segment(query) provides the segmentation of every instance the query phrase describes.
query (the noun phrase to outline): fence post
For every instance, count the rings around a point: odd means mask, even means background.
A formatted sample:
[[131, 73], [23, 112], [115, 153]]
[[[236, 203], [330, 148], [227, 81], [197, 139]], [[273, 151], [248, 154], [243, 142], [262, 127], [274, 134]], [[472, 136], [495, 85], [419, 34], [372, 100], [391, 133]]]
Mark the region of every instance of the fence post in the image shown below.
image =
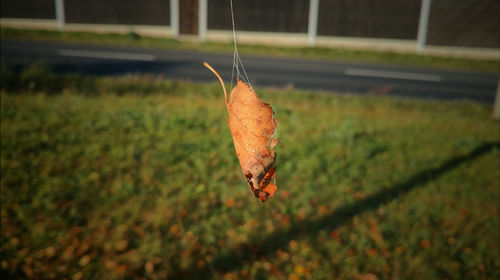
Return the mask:
[[179, 34], [179, 0], [170, 0], [170, 25], [173, 33], [173, 37], [176, 38], [178, 38]]
[[429, 16], [431, 3], [431, 0], [422, 0], [420, 15], [419, 22], [417, 40], [417, 51], [418, 53], [422, 53], [426, 44], [427, 33]]
[[499, 77], [497, 86], [497, 90], [495, 100], [493, 107], [493, 117], [498, 120], [500, 120], [500, 77]]
[[199, 0], [198, 22], [198, 29], [199, 39], [202, 43], [204, 41], [206, 37], [207, 27], [207, 0]]
[[309, 18], [308, 21], [308, 45], [311, 47], [315, 45], [317, 34], [318, 11], [319, 7], [319, 0], [310, 0]]
[[55, 0], [55, 4], [56, 14], [57, 23], [59, 31], [64, 31], [65, 20], [64, 7], [64, 0]]

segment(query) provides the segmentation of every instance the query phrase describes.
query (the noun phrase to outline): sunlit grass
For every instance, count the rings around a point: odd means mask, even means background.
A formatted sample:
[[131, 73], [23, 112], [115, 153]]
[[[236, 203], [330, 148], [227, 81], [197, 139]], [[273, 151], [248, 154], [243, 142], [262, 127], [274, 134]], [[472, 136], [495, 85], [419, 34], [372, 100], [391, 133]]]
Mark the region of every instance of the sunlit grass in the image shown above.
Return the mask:
[[218, 85], [166, 81], [152, 77], [87, 78], [41, 73], [36, 68], [27, 73], [2, 72], [1, 119], [1, 223], [2, 275], [8, 278], [102, 279], [123, 278], [237, 278], [318, 279], [370, 277], [402, 279], [498, 279], [500, 275], [499, 222], [500, 180], [500, 134], [497, 121], [490, 119], [490, 107], [466, 102], [439, 102], [369, 97], [360, 97], [290, 91], [258, 90], [261, 98], [274, 106], [279, 124], [277, 195], [263, 205], [253, 197], [241, 173], [227, 126], [223, 95]]

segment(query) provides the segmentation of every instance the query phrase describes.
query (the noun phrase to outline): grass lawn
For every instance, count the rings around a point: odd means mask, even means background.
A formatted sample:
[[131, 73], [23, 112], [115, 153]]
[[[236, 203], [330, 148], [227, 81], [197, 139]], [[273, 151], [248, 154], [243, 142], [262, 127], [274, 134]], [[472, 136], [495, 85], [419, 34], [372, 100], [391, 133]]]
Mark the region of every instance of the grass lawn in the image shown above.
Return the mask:
[[[286, 57], [310, 58], [328, 60], [380, 63], [390, 65], [402, 65], [468, 71], [474, 71], [500, 73], [500, 60], [486, 60], [450, 57], [404, 53], [376, 51], [352, 50], [340, 48], [306, 47], [278, 47], [258, 45], [238, 44], [239, 54], [247, 54]], [[115, 34], [99, 34], [87, 32], [64, 32], [41, 30], [33, 30], [2, 28], [0, 34], [2, 39], [46, 40], [79, 43], [116, 45], [163, 48], [191, 50], [225, 53], [233, 53], [233, 43], [219, 43], [211, 42], [199, 43], [183, 42], [172, 39], [143, 37], [135, 33], [130, 33], [125, 35]]]
[[146, 279], [181, 278], [252, 279], [500, 279], [500, 136], [499, 123], [490, 118], [491, 107], [465, 102], [438, 102], [378, 97], [359, 97], [289, 91], [259, 91], [260, 97], [274, 106], [279, 124], [277, 195], [263, 205], [253, 197], [241, 173], [226, 122], [227, 114], [220, 85], [165, 81], [159, 78], [134, 76], [107, 78], [63, 76], [39, 71], [35, 68], [19, 74], [2, 69], [1, 114], [1, 278]]

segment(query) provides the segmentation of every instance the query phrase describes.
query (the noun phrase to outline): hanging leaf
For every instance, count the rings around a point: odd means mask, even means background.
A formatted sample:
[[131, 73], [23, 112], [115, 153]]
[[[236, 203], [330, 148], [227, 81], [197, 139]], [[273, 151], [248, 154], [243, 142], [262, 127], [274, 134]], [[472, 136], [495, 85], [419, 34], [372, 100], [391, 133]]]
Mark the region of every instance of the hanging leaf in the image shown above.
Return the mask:
[[237, 81], [237, 85], [231, 92], [230, 101], [228, 101], [226, 89], [221, 76], [206, 62], [203, 64], [214, 73], [218, 78], [223, 88], [226, 106], [229, 114], [228, 123], [229, 129], [232, 135], [236, 151], [243, 173], [250, 188], [254, 195], [262, 202], [273, 196], [278, 187], [272, 181], [275, 177], [275, 173], [276, 153], [273, 149], [279, 140], [274, 136], [277, 123], [274, 117], [273, 111], [270, 105], [261, 101], [257, 95], [250, 86], [240, 80]]

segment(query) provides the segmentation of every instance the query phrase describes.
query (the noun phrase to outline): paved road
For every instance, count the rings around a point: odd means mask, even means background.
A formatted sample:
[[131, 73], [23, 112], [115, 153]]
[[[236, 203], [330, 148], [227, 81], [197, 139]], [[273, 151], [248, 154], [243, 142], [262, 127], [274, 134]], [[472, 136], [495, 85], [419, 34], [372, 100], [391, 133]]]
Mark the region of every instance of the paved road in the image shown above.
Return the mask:
[[[299, 59], [277, 58], [244, 55], [243, 60], [252, 84], [258, 87], [279, 87], [292, 86], [299, 89], [320, 90], [343, 93], [393, 95], [441, 99], [466, 99], [493, 104], [499, 75], [491, 74], [438, 70], [410, 67], [384, 66], [372, 64], [352, 63]], [[215, 81], [214, 77], [202, 64], [203, 60], [209, 62], [229, 83], [232, 63], [232, 55], [176, 50], [167, 50], [143, 48], [87, 45], [51, 42], [40, 42], [1, 40], [1, 60], [10, 65], [23, 66], [36, 61], [43, 61], [59, 72], [77, 72], [96, 75], [114, 75], [130, 73], [148, 73], [161, 74], [168, 79], [180, 79], [196, 81]]]

